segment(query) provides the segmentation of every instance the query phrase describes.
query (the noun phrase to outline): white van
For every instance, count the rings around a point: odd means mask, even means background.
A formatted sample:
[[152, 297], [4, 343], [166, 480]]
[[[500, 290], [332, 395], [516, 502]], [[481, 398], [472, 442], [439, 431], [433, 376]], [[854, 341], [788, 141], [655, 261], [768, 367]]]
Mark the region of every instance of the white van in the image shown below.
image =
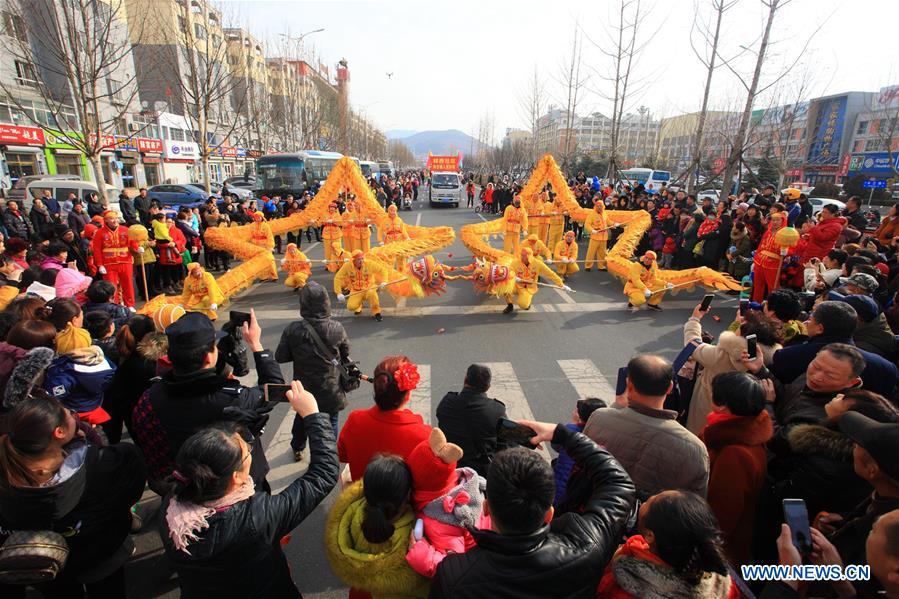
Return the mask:
[[462, 198], [463, 190], [462, 180], [458, 172], [433, 172], [431, 175], [431, 183], [429, 187], [429, 202], [432, 207], [436, 204], [452, 204], [454, 208], [459, 206]]
[[[45, 190], [50, 190], [54, 198], [61, 203], [67, 199], [70, 192], [76, 193], [86, 207], [91, 193], [99, 193], [96, 184], [90, 181], [76, 180], [43, 179], [28, 183], [22, 208], [29, 211], [34, 198], [40, 198]], [[121, 191], [117, 188], [107, 185], [106, 190], [109, 208], [120, 212], [118, 199]]]

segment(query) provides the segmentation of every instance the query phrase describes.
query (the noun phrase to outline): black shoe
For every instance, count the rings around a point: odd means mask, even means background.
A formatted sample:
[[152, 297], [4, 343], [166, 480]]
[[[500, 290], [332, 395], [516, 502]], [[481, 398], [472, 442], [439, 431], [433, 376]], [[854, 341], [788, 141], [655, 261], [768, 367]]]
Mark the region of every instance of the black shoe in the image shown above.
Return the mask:
[[376, 314], [373, 317], [375, 321], [380, 322], [383, 320], [382, 314], [380, 313]]
[[509, 303], [505, 309], [503, 310], [503, 314], [507, 314], [512, 313], [514, 308], [513, 304]]
[[591, 270], [591, 268], [585, 268], [585, 272], [590, 272]]
[[650, 305], [652, 304], [648, 305], [648, 309], [659, 312], [663, 310], [662, 309], [660, 306], [656, 305]]

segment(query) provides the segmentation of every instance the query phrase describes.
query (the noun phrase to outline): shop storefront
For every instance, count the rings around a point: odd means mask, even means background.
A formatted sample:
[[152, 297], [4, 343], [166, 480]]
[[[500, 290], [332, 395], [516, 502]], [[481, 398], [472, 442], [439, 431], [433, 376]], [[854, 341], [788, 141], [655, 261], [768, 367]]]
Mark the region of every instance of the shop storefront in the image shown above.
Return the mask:
[[116, 136], [115, 139], [117, 169], [122, 188], [138, 188], [141, 184], [140, 182], [143, 178], [143, 174], [140, 164], [140, 156], [136, 139], [132, 139], [121, 136]]
[[144, 176], [141, 186], [149, 187], [156, 185], [161, 184], [163, 180], [162, 165], [162, 156], [164, 149], [163, 140], [147, 138], [137, 138], [136, 142], [143, 166]]
[[23, 176], [47, 173], [44, 155], [45, 136], [43, 130], [39, 128], [12, 125], [0, 124], [0, 160], [2, 160], [2, 171], [3, 187], [8, 188]]
[[[59, 174], [74, 175], [84, 180], [92, 180], [86, 159], [83, 153], [67, 142], [64, 137], [59, 137], [50, 132], [46, 132], [46, 146], [45, 155], [49, 174]], [[70, 132], [66, 135], [75, 135]]]
[[163, 140], [163, 157], [165, 173], [165, 182], [174, 183], [188, 183], [195, 180], [197, 170], [196, 163], [200, 156], [198, 145], [193, 142], [185, 141]]

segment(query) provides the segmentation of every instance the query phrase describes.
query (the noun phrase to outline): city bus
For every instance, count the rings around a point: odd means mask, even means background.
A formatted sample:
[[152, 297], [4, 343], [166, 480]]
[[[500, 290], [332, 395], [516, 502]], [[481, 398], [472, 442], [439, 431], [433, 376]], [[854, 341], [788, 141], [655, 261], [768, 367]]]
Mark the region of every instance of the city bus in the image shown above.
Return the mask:
[[379, 171], [381, 175], [385, 175], [391, 178], [395, 178], [396, 174], [392, 161], [378, 161]]
[[658, 193], [663, 184], [666, 185], [670, 182], [670, 172], [645, 168], [633, 168], [620, 171], [622, 183], [633, 187], [642, 184], [648, 193]]
[[367, 179], [373, 176], [377, 179], [379, 179], [379, 173], [380, 171], [378, 163], [373, 161], [360, 161], [360, 168], [364, 177]]
[[272, 154], [259, 157], [256, 162], [256, 180], [255, 191], [257, 196], [266, 195], [270, 196], [277, 195], [284, 196], [288, 194], [301, 195], [306, 188], [312, 186], [315, 182], [323, 183], [330, 173], [336, 163], [343, 155], [336, 152], [306, 150], [301, 152]]

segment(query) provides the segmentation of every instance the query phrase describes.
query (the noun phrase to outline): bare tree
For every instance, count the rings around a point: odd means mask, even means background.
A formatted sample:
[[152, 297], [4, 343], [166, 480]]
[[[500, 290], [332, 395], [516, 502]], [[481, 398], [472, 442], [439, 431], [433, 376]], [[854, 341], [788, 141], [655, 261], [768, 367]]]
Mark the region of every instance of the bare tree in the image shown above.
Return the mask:
[[576, 135], [575, 128], [577, 124], [577, 110], [579, 103], [583, 98], [582, 91], [588, 79], [582, 78], [581, 71], [582, 65], [583, 43], [579, 27], [575, 25], [570, 55], [564, 63], [562, 73], [562, 80], [566, 93], [565, 129], [562, 135], [562, 161], [561, 168], [564, 173], [571, 165], [576, 148]]
[[[58, 138], [84, 154], [91, 165], [101, 198], [106, 198], [106, 182], [100, 157], [102, 151], [110, 148], [108, 137], [116, 133], [128, 135], [124, 115], [136, 111], [137, 89], [132, 47], [140, 44], [141, 31], [128, 31], [124, 0], [67, 0], [61, 3], [50, 0], [7, 0], [6, 7], [15, 32], [4, 41], [4, 49], [13, 56], [19, 70], [16, 83], [0, 79], [0, 88], [11, 103], [38, 126], [43, 126]], [[39, 121], [21, 103], [16, 85], [32, 85], [42, 98], [52, 116], [52, 123]]]
[[416, 162], [413, 154], [409, 147], [400, 140], [390, 140], [388, 147], [388, 151], [389, 159], [393, 162], [395, 167], [400, 170], [415, 166]]
[[536, 64], [526, 90], [519, 98], [519, 104], [522, 117], [529, 127], [531, 132], [530, 153], [529, 160], [532, 162], [537, 160], [537, 144], [539, 121], [547, 101], [544, 84], [539, 75]]
[[877, 101], [880, 106], [875, 109], [875, 120], [879, 121], [877, 125], [877, 149], [888, 153], [889, 161], [893, 174], [893, 178], [899, 178], [899, 143], [895, 143], [899, 136], [899, 86], [893, 86], [883, 90]]

